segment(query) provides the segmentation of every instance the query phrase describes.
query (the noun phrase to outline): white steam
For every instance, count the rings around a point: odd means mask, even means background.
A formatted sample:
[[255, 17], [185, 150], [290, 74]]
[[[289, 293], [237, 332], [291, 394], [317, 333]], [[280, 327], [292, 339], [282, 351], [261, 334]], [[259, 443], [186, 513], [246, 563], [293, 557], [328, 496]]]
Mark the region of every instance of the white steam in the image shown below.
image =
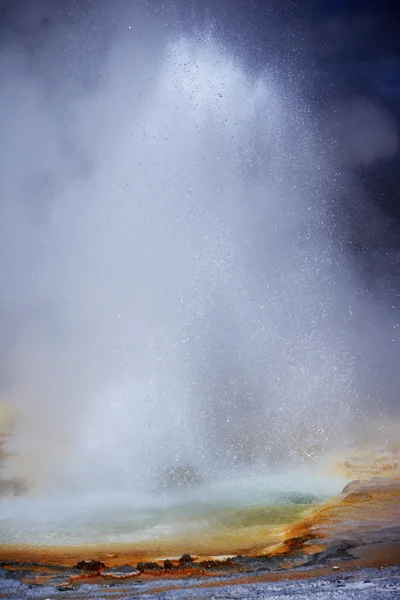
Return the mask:
[[[341, 440], [350, 440], [358, 405], [358, 385], [353, 373], [354, 339], [352, 312], [356, 307], [356, 294], [345, 260], [330, 235], [329, 207], [337, 187], [334, 161], [321, 150], [318, 133], [306, 105], [267, 74], [256, 78], [214, 39], [190, 36], [153, 38], [135, 22], [110, 43], [95, 83], [91, 87], [49, 67], [57, 36], [68, 39], [66, 31], [45, 34], [50, 41], [36, 50], [41, 63], [36, 71], [13, 45], [3, 48], [1, 60], [2, 102], [1, 186], [0, 225], [2, 260], [0, 274], [4, 336], [1, 351], [4, 382], [2, 393], [17, 415], [11, 470], [41, 486], [128, 486], [137, 489], [151, 485], [165, 466], [190, 464], [207, 477], [227, 467], [297, 460], [332, 450]], [[88, 56], [82, 55], [82, 72], [90, 69]]]

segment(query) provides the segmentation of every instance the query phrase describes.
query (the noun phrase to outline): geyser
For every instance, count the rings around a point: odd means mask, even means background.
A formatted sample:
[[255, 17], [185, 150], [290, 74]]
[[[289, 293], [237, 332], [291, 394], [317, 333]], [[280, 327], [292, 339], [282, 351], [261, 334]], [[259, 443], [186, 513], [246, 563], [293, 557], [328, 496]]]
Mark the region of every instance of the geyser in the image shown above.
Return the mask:
[[163, 474], [187, 470], [193, 477], [187, 484], [214, 481], [230, 471], [269, 472], [331, 452], [341, 442], [352, 442], [359, 390], [353, 367], [356, 354], [352, 319], [358, 295], [344, 253], [334, 236], [331, 206], [343, 183], [330, 147], [321, 140], [318, 125], [298, 89], [265, 68], [258, 75], [213, 35], [177, 34], [173, 28], [139, 14], [110, 23], [103, 39], [91, 21], [80, 27], [54, 21], [39, 28], [26, 47], [10, 34], [3, 44], [1, 56], [2, 103], [1, 194], [1, 226], [3, 308], [2, 393], [17, 421], [8, 448], [15, 456], [6, 463], [7, 476], [26, 477], [34, 494], [63, 490], [127, 490], [138, 495], [161, 487]]

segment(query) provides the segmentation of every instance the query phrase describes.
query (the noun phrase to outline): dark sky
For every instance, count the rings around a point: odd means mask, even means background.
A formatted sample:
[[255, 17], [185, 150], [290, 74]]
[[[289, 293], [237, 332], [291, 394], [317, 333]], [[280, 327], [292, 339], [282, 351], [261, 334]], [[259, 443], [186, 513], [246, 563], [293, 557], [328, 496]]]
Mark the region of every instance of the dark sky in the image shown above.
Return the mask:
[[[297, 61], [303, 53], [306, 61], [314, 59], [326, 64], [326, 70], [339, 72], [347, 88], [352, 87], [379, 96], [396, 112], [400, 113], [400, 68], [399, 3], [394, 0], [291, 0], [284, 2], [277, 0], [218, 0], [153, 2], [148, 3], [159, 5], [161, 9], [197, 26], [203, 21], [212, 22], [214, 27], [222, 32], [238, 47], [243, 46], [259, 68], [271, 48], [280, 47], [283, 54], [295, 56]], [[21, 35], [32, 35], [30, 30], [39, 24], [23, 17], [26, 7], [33, 13], [32, 7], [37, 4], [37, 15], [42, 14], [41, 24], [45, 26], [52, 14], [77, 20], [89, 12], [95, 13], [98, 7], [106, 5], [113, 11], [118, 5], [129, 4], [129, 0], [47, 0], [34, 3], [27, 0], [0, 0], [0, 17], [3, 28], [13, 23]]]
[[[394, 0], [290, 0], [284, 3], [277, 0], [219, 0], [154, 2], [150, 0], [149, 4], [160, 5], [160, 9], [197, 25], [202, 21], [210, 21], [239, 45], [243, 44], [261, 64], [270, 47], [279, 45], [286, 49], [287, 54], [305, 55], [310, 61], [312, 54], [341, 72], [347, 83], [380, 95], [396, 110], [400, 110], [400, 68], [399, 3]], [[129, 0], [47, 0], [37, 3], [37, 14], [43, 14], [42, 25], [52, 16], [63, 14], [71, 19], [77, 19], [90, 11], [95, 12], [99, 6], [109, 5], [110, 10], [124, 4], [129, 4]], [[33, 3], [28, 0], [0, 0], [0, 17], [3, 25], [12, 23], [28, 36], [29, 25], [22, 16], [28, 6], [32, 12]], [[31, 27], [38, 26], [30, 19]]]

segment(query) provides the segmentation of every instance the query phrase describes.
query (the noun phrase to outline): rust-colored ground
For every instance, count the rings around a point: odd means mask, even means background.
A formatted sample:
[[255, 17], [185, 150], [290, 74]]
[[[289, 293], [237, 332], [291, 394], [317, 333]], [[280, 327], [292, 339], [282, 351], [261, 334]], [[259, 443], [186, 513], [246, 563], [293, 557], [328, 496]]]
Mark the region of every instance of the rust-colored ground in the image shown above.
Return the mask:
[[[357, 568], [380, 568], [399, 564], [399, 544], [388, 544], [365, 548], [359, 550], [359, 557], [344, 563], [340, 562], [327, 567], [319, 567], [306, 571], [290, 571], [290, 567], [280, 572], [256, 574], [239, 574], [234, 578], [215, 581], [215, 577], [221, 577], [225, 572], [209, 573], [195, 569], [182, 569], [175, 573], [166, 574], [162, 572], [155, 574], [143, 573], [139, 576], [123, 578], [125, 579], [145, 582], [161, 580], [160, 585], [143, 592], [135, 589], [135, 594], [139, 595], [154, 594], [180, 589], [180, 586], [173, 583], [174, 580], [185, 578], [195, 578], [197, 581], [187, 587], [200, 588], [207, 588], [256, 583], [301, 580], [332, 575], [339, 572], [343, 573], [350, 572]], [[69, 583], [79, 585], [87, 583], [100, 585], [108, 583], [112, 577], [86, 576], [71, 578]], [[43, 577], [36, 580], [25, 580], [26, 583], [37, 584], [45, 584], [47, 578]], [[125, 593], [131, 592], [130, 588], [119, 588], [120, 597], [125, 597]], [[198, 578], [205, 578], [205, 582], [199, 582]], [[166, 580], [172, 581], [166, 585]]]
[[323, 505], [315, 509], [311, 515], [290, 527], [283, 542], [269, 551], [275, 555], [288, 554], [294, 550], [301, 549], [305, 552], [311, 554], [324, 548], [333, 541], [341, 539], [355, 541], [365, 538], [367, 534], [395, 526], [400, 525], [400, 477], [377, 477], [371, 479], [354, 481], [345, 487], [342, 494]]
[[[165, 581], [185, 577], [206, 577], [204, 583], [195, 586], [213, 586], [325, 576], [336, 572], [353, 570], [358, 567], [380, 567], [400, 564], [400, 543], [393, 527], [400, 526], [400, 480], [397, 458], [394, 454], [392, 460], [387, 456], [366, 466], [366, 460], [348, 461], [344, 468], [349, 469], [349, 473], [360, 473], [359, 462], [362, 462], [362, 478], [354, 481], [345, 487], [342, 493], [325, 504], [308, 511], [303, 518], [283, 528], [275, 527], [271, 536], [271, 527], [256, 527], [253, 532], [253, 544], [246, 543], [233, 533], [230, 539], [216, 540], [213, 547], [215, 555], [245, 554], [251, 556], [261, 555], [275, 557], [287, 557], [293, 563], [281, 567], [282, 571], [263, 575], [237, 573], [237, 578], [219, 582], [213, 581], [214, 576], [241, 570], [238, 566], [216, 571], [183, 567], [171, 572], [161, 570], [156, 573], [143, 572], [133, 578], [138, 581], [163, 580], [155, 591], [164, 591], [177, 588], [172, 582], [167, 585]], [[36, 548], [0, 547], [0, 560], [25, 561], [58, 565], [74, 565], [79, 560], [101, 559], [108, 567], [125, 564], [136, 565], [138, 561], [149, 561], [183, 554], [195, 547], [202, 559], [209, 555], [210, 539], [201, 541], [201, 535], [199, 540], [192, 540], [188, 549], [188, 539], [174, 540], [172, 546], [162, 544], [149, 548], [118, 547], [110, 545], [106, 547]], [[323, 568], [317, 566], [309, 571], [290, 571], [292, 565], [308, 561], [311, 556], [344, 540], [351, 544], [350, 558], [346, 560], [330, 560]], [[71, 579], [73, 583], [108, 583], [111, 577], [82, 575]], [[207, 552], [202, 553], [202, 544], [207, 542]], [[272, 540], [280, 537], [281, 541], [272, 545]], [[34, 583], [45, 583], [46, 578], [41, 578]], [[369, 477], [371, 472], [382, 476]]]
[[[209, 581], [198, 583], [188, 587], [198, 588], [223, 587], [234, 585], [270, 582], [288, 581], [309, 579], [328, 576], [333, 574], [350, 572], [359, 567], [369, 568], [370, 567], [381, 567], [381, 563], [378, 553], [373, 560], [357, 561], [348, 562], [337, 569], [336, 567], [327, 567], [317, 568], [307, 571], [287, 571], [274, 573], [262, 574], [241, 575], [236, 578], [232, 578], [222, 581]], [[153, 587], [149, 590], [142, 592], [144, 595], [164, 592], [180, 588], [179, 586], [173, 585], [165, 586]], [[395, 558], [392, 554], [392, 562], [388, 562], [385, 566], [395, 565], [399, 564], [398, 553], [397, 556], [397, 561], [394, 562]], [[135, 592], [139, 595], [141, 592]]]

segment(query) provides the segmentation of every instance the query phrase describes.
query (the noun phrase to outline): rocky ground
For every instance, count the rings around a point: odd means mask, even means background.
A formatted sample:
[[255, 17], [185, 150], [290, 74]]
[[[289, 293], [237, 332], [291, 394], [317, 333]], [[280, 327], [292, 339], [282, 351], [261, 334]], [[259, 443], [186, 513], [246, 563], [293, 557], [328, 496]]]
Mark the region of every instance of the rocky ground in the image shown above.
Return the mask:
[[175, 580], [173, 585], [168, 581], [140, 581], [134, 580], [99, 584], [87, 583], [77, 586], [62, 587], [47, 584], [43, 585], [28, 584], [10, 575], [10, 571], [0, 569], [1, 598], [24, 600], [25, 599], [51, 600], [61, 598], [69, 598], [76, 600], [98, 600], [105, 599], [124, 600], [141, 598], [163, 600], [186, 599], [200, 600], [205, 599], [222, 600], [267, 598], [271, 600], [282, 598], [300, 600], [321, 598], [325, 600], [336, 599], [373, 600], [387, 599], [393, 600], [400, 597], [400, 567], [388, 567], [338, 571], [334, 574], [328, 575], [321, 570], [297, 569], [291, 572], [291, 577], [272, 578], [270, 572], [260, 571], [238, 579], [234, 576], [216, 577], [210, 582], [205, 583], [203, 578], [184, 578]]
[[114, 554], [105, 554], [92, 548], [90, 552], [77, 548], [72, 553], [67, 549], [48, 552], [0, 546], [0, 598], [20, 600], [34, 598], [42, 600], [55, 598], [123, 600], [142, 597], [163, 599], [184, 598], [199, 600], [203, 598], [226, 599], [278, 598], [369, 599], [400, 598], [400, 467], [399, 448], [392, 448], [390, 452], [373, 453], [359, 452], [337, 466], [354, 480], [345, 487], [339, 496], [309, 511], [306, 517], [289, 525], [280, 542], [259, 555], [257, 548], [245, 556], [216, 559], [212, 557], [195, 558], [186, 553], [178, 560], [157, 560], [155, 554], [140, 555], [135, 549]]

